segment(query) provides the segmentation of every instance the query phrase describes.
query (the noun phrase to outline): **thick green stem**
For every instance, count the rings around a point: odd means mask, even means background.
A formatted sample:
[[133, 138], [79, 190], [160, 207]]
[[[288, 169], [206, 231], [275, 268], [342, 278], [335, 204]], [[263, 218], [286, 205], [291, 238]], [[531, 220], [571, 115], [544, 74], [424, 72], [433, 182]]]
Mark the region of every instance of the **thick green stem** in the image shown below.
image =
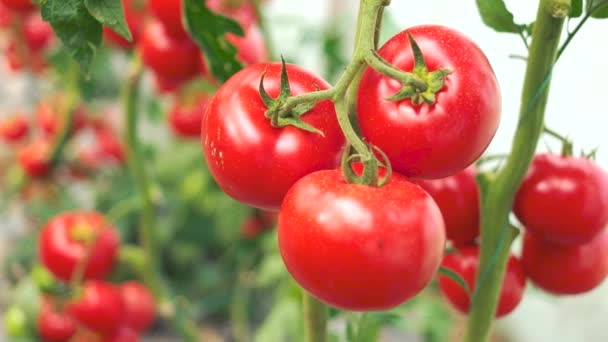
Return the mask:
[[[565, 17], [563, 0], [541, 0], [539, 6], [529, 53], [522, 97], [519, 122], [510, 155], [503, 170], [488, 185], [482, 197], [480, 273], [469, 317], [466, 342], [486, 342], [490, 334], [493, 319], [502, 282], [512, 235], [508, 233], [508, 217], [516, 191], [524, 177], [533, 158], [539, 138], [544, 126], [544, 117], [549, 91], [549, 85]], [[480, 276], [486, 272], [487, 276]]]
[[76, 63], [71, 63], [71, 66], [65, 78], [67, 85], [65, 89], [65, 102], [61, 102], [62, 117], [60, 130], [55, 138], [53, 147], [49, 157], [50, 164], [52, 168], [56, 167], [61, 159], [61, 157], [71, 135], [73, 128], [74, 115], [78, 102], [80, 99], [80, 93], [78, 85], [79, 71], [80, 69]]
[[305, 326], [305, 342], [323, 342], [327, 341], [327, 309], [326, 305], [319, 301], [304, 290], [302, 291], [303, 299], [303, 306]]
[[141, 78], [143, 71], [143, 65], [139, 56], [135, 53], [123, 89], [123, 101], [125, 120], [125, 143], [127, 151], [128, 165], [132, 175], [139, 201], [140, 216], [139, 236], [145, 256], [145, 260], [140, 260], [143, 279], [153, 292], [160, 306], [171, 305], [171, 316], [173, 324], [184, 340], [190, 342], [197, 342], [199, 338], [196, 325], [187, 317], [187, 310], [176, 308], [176, 300], [164, 282], [161, 272], [159, 259], [160, 253], [157, 244], [154, 207], [152, 199], [148, 177], [145, 167], [137, 132], [139, 91]]

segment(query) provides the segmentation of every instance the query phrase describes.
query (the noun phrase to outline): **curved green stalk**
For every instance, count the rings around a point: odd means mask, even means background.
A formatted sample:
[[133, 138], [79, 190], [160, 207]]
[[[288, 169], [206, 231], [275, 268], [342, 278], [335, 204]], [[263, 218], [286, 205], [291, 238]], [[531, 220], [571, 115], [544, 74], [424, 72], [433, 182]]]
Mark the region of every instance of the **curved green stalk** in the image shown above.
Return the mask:
[[[466, 338], [467, 342], [485, 342], [489, 337], [511, 243], [514, 237], [513, 230], [508, 223], [508, 218], [516, 191], [524, 177], [536, 151], [537, 144], [544, 126], [544, 116], [549, 93], [549, 85], [553, 66], [556, 59], [561, 34], [565, 17], [563, 0], [541, 0], [539, 6], [529, 53], [522, 97], [519, 122], [511, 152], [502, 171], [486, 186], [482, 186], [481, 248], [480, 259], [480, 273], [470, 311]], [[484, 270], [488, 270], [483, 278]]]
[[56, 167], [60, 161], [64, 150], [69, 140], [73, 126], [74, 113], [80, 98], [80, 93], [78, 83], [80, 69], [76, 63], [72, 62], [65, 79], [67, 85], [64, 91], [66, 95], [64, 106], [62, 106], [62, 117], [60, 130], [56, 137], [55, 136], [54, 144], [49, 157], [49, 161], [51, 168]]

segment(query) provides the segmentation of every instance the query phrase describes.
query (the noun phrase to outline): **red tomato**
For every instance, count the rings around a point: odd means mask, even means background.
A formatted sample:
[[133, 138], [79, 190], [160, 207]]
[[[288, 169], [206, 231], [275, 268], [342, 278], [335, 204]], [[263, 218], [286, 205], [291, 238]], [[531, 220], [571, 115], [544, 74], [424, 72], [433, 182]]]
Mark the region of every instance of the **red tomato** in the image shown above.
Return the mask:
[[268, 55], [263, 36], [260, 30], [257, 26], [251, 26], [245, 30], [245, 36], [243, 37], [230, 33], [226, 34], [226, 39], [238, 49], [237, 58], [246, 65], [260, 63], [268, 59]]
[[151, 11], [156, 18], [164, 27], [167, 33], [176, 39], [181, 40], [188, 38], [188, 34], [185, 29], [185, 26], [182, 22], [182, 0], [149, 0], [148, 3]]
[[96, 135], [97, 143], [99, 144], [98, 149], [98, 156], [102, 158], [111, 160], [115, 162], [123, 162], [125, 159], [125, 153], [124, 148], [122, 143], [116, 135], [116, 134], [109, 129], [103, 129], [101, 130], [96, 130], [95, 135]]
[[524, 238], [522, 258], [523, 265], [526, 273], [536, 286], [548, 292], [558, 295], [571, 295], [585, 293], [600, 285], [608, 275], [608, 229], [587, 243], [579, 245], [562, 245], [553, 243], [536, 236], [532, 233], [527, 232]]
[[141, 4], [139, 0], [123, 0], [122, 3], [126, 22], [133, 38], [131, 43], [108, 27], [104, 26], [103, 29], [104, 36], [107, 41], [113, 45], [119, 47], [126, 49], [133, 47], [137, 42], [141, 32], [144, 22], [144, 18], [146, 13], [146, 9], [145, 5]]
[[200, 54], [197, 46], [191, 39], [184, 39], [180, 40], [173, 38], [167, 34], [161, 23], [157, 21], [153, 21], [144, 29], [141, 41], [139, 43], [145, 65], [164, 78], [175, 80], [185, 80], [195, 77], [199, 73], [200, 59]]
[[[495, 316], [499, 318], [511, 313], [519, 304], [522, 300], [526, 284], [526, 275], [520, 260], [516, 257], [510, 254], [507, 264], [506, 271], [500, 293], [499, 302]], [[447, 254], [442, 262], [441, 266], [447, 269], [451, 270], [460, 275], [467, 284], [470, 291], [474, 291], [476, 278], [478, 273], [480, 251], [478, 246], [459, 247], [454, 253]], [[449, 277], [442, 275], [438, 277], [441, 294], [457, 309], [463, 313], [468, 313], [470, 308], [470, 300], [469, 296], [461, 286]]]
[[5, 54], [7, 66], [11, 72], [17, 72], [23, 69], [27, 64], [27, 57], [24, 56], [24, 51], [21, 49], [19, 49], [18, 42], [12, 37], [8, 37], [7, 42], [5, 48]]
[[206, 96], [200, 96], [195, 102], [191, 104], [176, 102], [169, 112], [168, 118], [170, 126], [175, 135], [188, 138], [189, 137], [199, 137], [201, 133], [201, 128], [203, 117], [209, 101]]
[[130, 281], [121, 284], [119, 289], [123, 299], [125, 314], [125, 322], [122, 322], [131, 329], [138, 332], [145, 332], [154, 322], [156, 309], [154, 297], [148, 288], [142, 284], [134, 281]]
[[325, 170], [312, 173], [299, 180], [286, 195], [279, 214], [278, 235], [280, 251], [287, 268], [296, 281], [315, 297], [335, 307], [357, 311], [386, 310], [394, 307], [415, 296], [431, 281], [441, 262], [445, 245], [445, 230], [440, 211], [430, 196], [420, 188], [402, 176], [394, 173], [388, 183], [380, 188], [346, 183], [342, 178], [340, 170]]
[[124, 304], [121, 296], [119, 292], [112, 284], [100, 281], [88, 281], [83, 284], [80, 296], [72, 300], [68, 305], [68, 309], [72, 316], [82, 325], [96, 333], [106, 336], [111, 336], [118, 331], [124, 321]]
[[[38, 105], [36, 116], [36, 121], [38, 125], [47, 136], [54, 136], [60, 128], [60, 117], [56, 110], [61, 107], [59, 104], [62, 99], [51, 99], [50, 103], [43, 102]], [[86, 126], [87, 120], [84, 107], [79, 107], [73, 115], [73, 131], [78, 131]]]
[[445, 224], [447, 238], [458, 244], [468, 243], [475, 240], [479, 235], [479, 222], [480, 212], [479, 207], [480, 197], [478, 188], [475, 180], [476, 172], [475, 167], [470, 167], [452, 176], [441, 179], [433, 180], [420, 180], [414, 181], [418, 184], [436, 201], [442, 213]]
[[588, 242], [602, 232], [608, 225], [608, 174], [591, 161], [583, 158], [570, 157], [548, 154], [543, 154], [535, 157], [526, 177], [518, 190], [515, 200], [513, 209], [516, 216], [528, 230], [543, 239], [562, 244], [579, 244]]
[[[336, 118], [333, 104], [329, 101], [321, 101], [311, 110], [302, 116], [302, 120], [322, 131], [325, 136], [305, 131], [292, 126], [274, 128], [265, 116], [266, 107], [259, 95], [258, 88], [262, 74], [266, 71], [264, 86], [270, 96], [277, 97], [279, 93], [281, 63], [265, 63], [251, 66], [242, 70], [227, 81], [217, 92], [210, 102], [203, 120], [201, 136], [204, 154], [210, 171], [221, 188], [234, 199], [255, 207], [277, 211], [285, 194], [298, 179], [314, 171], [335, 168], [338, 164], [342, 148], [345, 140]], [[293, 96], [319, 90], [328, 89], [329, 85], [325, 81], [294, 65], [286, 65]]]
[[460, 33], [442, 26], [418, 26], [395, 35], [377, 52], [396, 68], [409, 72], [413, 70], [414, 60], [407, 33], [411, 33], [422, 50], [429, 72], [445, 67], [453, 72], [446, 79], [445, 87], [436, 94], [436, 101], [433, 105], [423, 104], [416, 107], [410, 99], [395, 101], [386, 100], [401, 89], [400, 83], [369, 68], [365, 71], [360, 83], [357, 101], [357, 111], [361, 131], [367, 140], [377, 146], [387, 154], [395, 171], [414, 178], [433, 179], [446, 177], [461, 171], [472, 163], [484, 152], [496, 132], [500, 118], [501, 100], [498, 83], [486, 57], [476, 44]]
[[49, 159], [51, 151], [51, 146], [49, 142], [45, 140], [40, 139], [32, 142], [19, 150], [17, 158], [20, 165], [23, 170], [29, 177], [36, 178], [45, 176], [50, 170]]
[[32, 13], [25, 18], [23, 25], [23, 36], [26, 44], [32, 52], [39, 52], [49, 45], [50, 42], [54, 35], [53, 30], [50, 24], [44, 21], [39, 13]]
[[36, 9], [36, 4], [33, 3], [32, 0], [0, 0], [0, 4], [1, 3], [7, 8], [14, 11], [21, 12], [28, 12], [33, 10]]
[[37, 323], [38, 333], [44, 342], [68, 342], [76, 332], [76, 323], [72, 317], [59, 308], [55, 300], [49, 297], [43, 297], [41, 303], [41, 307]]
[[[114, 227], [106, 221], [100, 213], [83, 211], [74, 211], [60, 214], [50, 219], [42, 229], [39, 242], [39, 256], [43, 264], [59, 279], [66, 281], [70, 281], [78, 264], [88, 256], [88, 260], [84, 275], [84, 279], [100, 279], [106, 276], [112, 269], [118, 253], [119, 237]], [[93, 239], [91, 247], [87, 247], [88, 239]]]
[[0, 4], [0, 29], [9, 28], [13, 20], [13, 15], [12, 11], [5, 6], [1, 1]]
[[18, 113], [10, 117], [4, 119], [0, 121], [0, 139], [1, 139], [8, 143], [12, 143], [19, 142], [27, 136], [29, 132], [29, 125], [25, 115]]
[[185, 80], [166, 78], [153, 72], [154, 81], [157, 91], [162, 94], [172, 93], [179, 89], [186, 81]]
[[241, 230], [241, 234], [247, 239], [254, 239], [259, 236], [260, 233], [264, 230], [264, 226], [262, 221], [258, 218], [254, 216], [255, 217], [250, 217], [245, 220], [242, 225]]
[[114, 334], [112, 336], [99, 339], [98, 342], [139, 342], [140, 340], [139, 336], [136, 331], [128, 327], [123, 326]]

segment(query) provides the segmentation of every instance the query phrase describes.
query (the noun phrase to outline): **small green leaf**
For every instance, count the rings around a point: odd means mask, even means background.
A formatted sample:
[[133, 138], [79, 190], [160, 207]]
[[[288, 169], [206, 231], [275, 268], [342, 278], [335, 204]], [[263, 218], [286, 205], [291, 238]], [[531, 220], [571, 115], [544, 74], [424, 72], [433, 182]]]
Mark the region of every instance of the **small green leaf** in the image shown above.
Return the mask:
[[478, 9], [484, 23], [493, 29], [498, 32], [517, 33], [521, 30], [521, 26], [516, 24], [515, 24], [513, 15], [507, 8], [503, 0], [476, 0]]
[[440, 267], [438, 273], [447, 277], [454, 281], [470, 296], [471, 292], [469, 287], [465, 280], [457, 273], [454, 271], [444, 267]]
[[123, 7], [121, 0], [84, 0], [85, 5], [91, 15], [101, 23], [107, 26], [130, 42], [131, 42], [133, 38], [125, 19]]
[[572, 18], [576, 18], [582, 15], [583, 9], [583, 0], [572, 0], [571, 3], [571, 8], [570, 17]]
[[608, 18], [608, 0], [601, 1], [599, 0], [595, 0], [591, 2], [590, 6], [591, 9], [595, 9], [591, 15], [592, 18], [601, 19], [603, 19]]
[[78, 62], [85, 73], [89, 75], [91, 64], [96, 53], [96, 49], [100, 46], [102, 38], [102, 25], [90, 14], [82, 0], [46, 0], [41, 2], [41, 14], [43, 19], [50, 23], [56, 34], [67, 48], [71, 56]]
[[324, 133], [318, 129], [311, 125], [305, 122], [299, 117], [278, 117], [278, 127], [284, 127], [289, 125], [300, 129], [306, 131], [313, 133], [318, 134], [323, 137], [325, 137]]
[[226, 39], [226, 33], [232, 33], [243, 37], [244, 33], [238, 23], [228, 18], [214, 13], [209, 10], [203, 1], [197, 0], [184, 0], [185, 21], [188, 30], [196, 42], [204, 51], [212, 72], [217, 79], [223, 82], [225, 81], [242, 68], [242, 64], [236, 59], [237, 49]]

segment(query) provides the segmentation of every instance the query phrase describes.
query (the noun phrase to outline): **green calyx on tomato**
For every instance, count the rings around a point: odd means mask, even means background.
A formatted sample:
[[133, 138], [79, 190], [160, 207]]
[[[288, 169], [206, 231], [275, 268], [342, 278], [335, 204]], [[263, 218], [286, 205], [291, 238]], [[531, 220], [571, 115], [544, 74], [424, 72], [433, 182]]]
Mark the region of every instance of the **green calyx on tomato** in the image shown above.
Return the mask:
[[431, 104], [435, 103], [436, 99], [435, 94], [444, 87], [446, 78], [453, 71], [442, 68], [429, 72], [424, 57], [420, 48], [410, 33], [406, 32], [411, 45], [414, 56], [414, 67], [412, 73], [406, 73], [397, 80], [401, 82], [404, 87], [386, 100], [397, 101], [410, 98], [414, 105], [421, 105], [424, 103]]
[[266, 91], [263, 85], [266, 71], [262, 75], [259, 85], [259, 90], [260, 96], [264, 104], [267, 108], [265, 115], [270, 120], [273, 127], [284, 127], [290, 125], [300, 129], [324, 136], [323, 132], [309, 124], [305, 123], [300, 117], [312, 109], [317, 104], [313, 102], [299, 105], [287, 110], [284, 106], [291, 93], [285, 60], [281, 57], [282, 63], [280, 85], [280, 92], [278, 98], [272, 98]]

